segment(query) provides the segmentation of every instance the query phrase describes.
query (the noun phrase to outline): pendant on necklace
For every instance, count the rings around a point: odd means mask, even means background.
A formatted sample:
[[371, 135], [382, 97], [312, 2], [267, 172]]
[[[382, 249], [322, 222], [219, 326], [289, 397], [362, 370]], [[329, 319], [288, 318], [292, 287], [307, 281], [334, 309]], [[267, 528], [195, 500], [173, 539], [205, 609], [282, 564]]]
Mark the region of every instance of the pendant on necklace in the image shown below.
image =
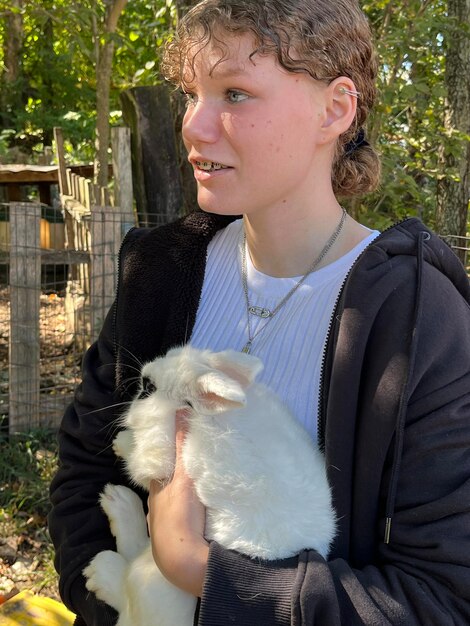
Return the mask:
[[249, 354], [251, 349], [252, 343], [252, 342], [250, 339], [246, 344], [242, 350], [243, 353]]
[[253, 306], [249, 306], [248, 308], [248, 312], [253, 315], [263, 318], [268, 318], [272, 316], [272, 312], [268, 309], [261, 307]]

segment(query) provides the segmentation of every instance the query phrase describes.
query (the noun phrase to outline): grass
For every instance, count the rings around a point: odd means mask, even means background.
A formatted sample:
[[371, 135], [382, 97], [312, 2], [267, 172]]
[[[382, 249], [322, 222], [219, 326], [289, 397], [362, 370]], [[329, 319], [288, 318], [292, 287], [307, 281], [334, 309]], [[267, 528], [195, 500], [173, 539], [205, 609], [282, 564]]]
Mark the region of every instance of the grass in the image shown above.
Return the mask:
[[10, 583], [20, 588], [26, 588], [55, 597], [57, 596], [57, 577], [52, 563], [53, 550], [47, 529], [47, 514], [50, 508], [48, 492], [50, 482], [57, 468], [57, 454], [56, 431], [35, 430], [28, 433], [11, 437], [0, 435], [0, 536], [8, 545], [11, 550], [4, 551], [0, 560], [0, 593], [9, 589], [1, 589]]

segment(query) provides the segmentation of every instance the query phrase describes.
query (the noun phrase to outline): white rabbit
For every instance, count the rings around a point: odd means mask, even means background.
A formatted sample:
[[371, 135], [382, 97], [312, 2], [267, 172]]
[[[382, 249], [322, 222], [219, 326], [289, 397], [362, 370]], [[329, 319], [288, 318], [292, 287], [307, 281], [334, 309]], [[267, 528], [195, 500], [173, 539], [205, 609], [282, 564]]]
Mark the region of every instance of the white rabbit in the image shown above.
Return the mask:
[[[175, 411], [189, 407], [188, 428], [182, 453], [185, 468], [207, 510], [205, 535], [208, 540], [215, 540], [225, 547], [253, 557], [276, 559], [292, 556], [305, 549], [315, 549], [326, 558], [335, 530], [335, 520], [323, 457], [304, 429], [270, 389], [254, 380], [263, 365], [257, 357], [229, 350], [218, 353], [186, 347], [173, 349], [164, 357], [158, 358], [142, 367], [142, 390], [122, 418], [126, 429], [119, 433], [114, 444], [115, 452], [125, 459], [128, 472], [135, 483], [148, 489], [151, 479], [166, 479], [172, 474], [175, 456]], [[107, 485], [100, 501], [117, 542], [117, 552], [105, 551], [98, 554], [84, 571], [88, 589], [119, 612], [118, 626], [192, 626], [197, 599], [171, 585], [159, 571], [152, 557], [142, 505], [138, 496], [126, 487]]]

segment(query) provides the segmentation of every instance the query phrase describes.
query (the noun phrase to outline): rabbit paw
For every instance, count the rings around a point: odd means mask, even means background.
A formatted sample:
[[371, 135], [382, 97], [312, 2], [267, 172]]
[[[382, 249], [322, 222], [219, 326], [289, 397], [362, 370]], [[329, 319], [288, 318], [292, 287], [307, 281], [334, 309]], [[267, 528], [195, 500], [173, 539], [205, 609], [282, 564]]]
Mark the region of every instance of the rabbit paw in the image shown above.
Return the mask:
[[134, 443], [133, 436], [130, 430], [124, 430], [120, 431], [113, 441], [113, 449], [116, 456], [125, 459], [129, 457], [134, 447]]
[[86, 587], [89, 591], [94, 592], [97, 597], [117, 610], [121, 613], [123, 600], [125, 593], [124, 586], [126, 567], [126, 562], [118, 553], [107, 550], [97, 554], [90, 563], [82, 572], [86, 579]]
[[100, 498], [100, 503], [109, 520], [111, 531], [116, 539], [118, 553], [129, 562], [135, 558], [148, 544], [147, 526], [142, 504], [138, 495], [129, 488], [119, 485], [107, 484]]

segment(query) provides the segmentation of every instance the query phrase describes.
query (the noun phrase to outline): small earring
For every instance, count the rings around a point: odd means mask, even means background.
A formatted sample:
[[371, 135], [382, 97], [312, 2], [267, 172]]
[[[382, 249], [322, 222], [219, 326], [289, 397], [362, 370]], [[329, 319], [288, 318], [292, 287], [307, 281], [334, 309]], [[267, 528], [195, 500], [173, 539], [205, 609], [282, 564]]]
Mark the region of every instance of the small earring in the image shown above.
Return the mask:
[[348, 89], [344, 87], [340, 87], [338, 91], [342, 94], [346, 94], [357, 98], [361, 95], [360, 92]]

